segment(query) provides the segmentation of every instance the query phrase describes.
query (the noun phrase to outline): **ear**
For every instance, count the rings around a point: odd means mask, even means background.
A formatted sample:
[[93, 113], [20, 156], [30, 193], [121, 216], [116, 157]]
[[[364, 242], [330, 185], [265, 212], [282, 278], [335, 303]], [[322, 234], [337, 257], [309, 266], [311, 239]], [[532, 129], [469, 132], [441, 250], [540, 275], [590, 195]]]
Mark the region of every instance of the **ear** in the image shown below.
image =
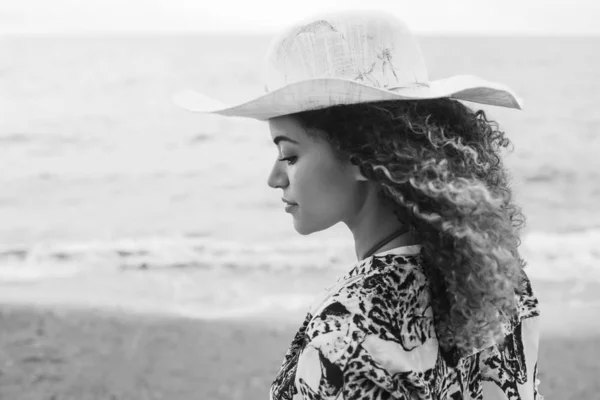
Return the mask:
[[359, 166], [355, 165], [350, 165], [351, 172], [353, 177], [358, 181], [368, 181], [368, 179], [364, 176], [360, 170]]

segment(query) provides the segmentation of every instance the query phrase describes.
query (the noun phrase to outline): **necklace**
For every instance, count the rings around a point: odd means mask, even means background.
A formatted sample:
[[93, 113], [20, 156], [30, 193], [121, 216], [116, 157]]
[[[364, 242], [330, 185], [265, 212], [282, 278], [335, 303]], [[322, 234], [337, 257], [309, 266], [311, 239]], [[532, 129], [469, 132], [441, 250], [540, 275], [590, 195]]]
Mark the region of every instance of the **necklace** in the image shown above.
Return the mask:
[[368, 251], [364, 257], [363, 260], [368, 258], [375, 253], [375, 252], [388, 243], [392, 240], [408, 232], [410, 228], [409, 227], [408, 225], [404, 225], [403, 227], [387, 236], [384, 238]]

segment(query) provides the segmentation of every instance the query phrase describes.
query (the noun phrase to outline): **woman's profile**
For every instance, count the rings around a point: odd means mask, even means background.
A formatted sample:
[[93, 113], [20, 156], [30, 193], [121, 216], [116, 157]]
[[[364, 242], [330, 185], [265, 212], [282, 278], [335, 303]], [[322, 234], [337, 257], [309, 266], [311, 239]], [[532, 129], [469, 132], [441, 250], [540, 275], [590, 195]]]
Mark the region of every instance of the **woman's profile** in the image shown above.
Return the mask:
[[436, 399], [539, 400], [537, 373], [539, 322], [538, 304], [518, 251], [519, 231], [526, 220], [513, 199], [500, 151], [511, 143], [507, 137], [481, 110], [472, 109], [461, 101], [521, 109], [521, 100], [506, 86], [466, 74], [430, 82], [418, 44], [405, 24], [396, 17], [377, 11], [350, 11], [317, 15], [285, 29], [273, 40], [266, 58], [266, 93], [241, 105], [225, 106], [192, 91], [180, 92], [175, 100], [181, 106], [192, 111], [267, 120], [272, 140], [279, 153], [266, 183], [279, 191], [298, 233], [306, 236], [342, 222], [353, 234], [357, 262], [313, 302], [290, 345], [270, 390], [271, 400], [330, 399]]

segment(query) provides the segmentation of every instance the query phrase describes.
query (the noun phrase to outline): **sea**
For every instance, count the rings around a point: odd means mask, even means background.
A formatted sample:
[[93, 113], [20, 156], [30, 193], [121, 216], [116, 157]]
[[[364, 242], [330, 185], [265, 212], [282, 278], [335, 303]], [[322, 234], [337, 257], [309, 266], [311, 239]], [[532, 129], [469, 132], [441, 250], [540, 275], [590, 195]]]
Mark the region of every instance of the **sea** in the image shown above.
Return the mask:
[[[262, 61], [271, 37], [264, 35], [158, 35], [0, 36], [0, 301], [116, 307], [142, 311], [155, 310], [207, 318], [242, 316], [271, 312], [292, 313], [305, 308], [313, 296], [356, 262], [352, 236], [342, 224], [304, 237], [294, 230], [291, 215], [284, 212], [280, 192], [267, 186], [267, 177], [277, 154], [266, 123], [248, 119], [201, 115], [178, 109], [170, 98], [175, 91], [189, 87], [225, 102], [245, 101], [263, 92]], [[520, 250], [531, 279], [541, 285], [557, 286], [564, 302], [600, 303], [600, 295], [589, 287], [600, 282], [600, 37], [500, 37], [418, 36], [432, 81], [456, 74], [471, 74], [509, 85], [525, 102], [521, 111], [464, 103], [483, 111], [505, 131], [513, 146], [502, 155], [510, 172], [513, 192], [527, 219]]]

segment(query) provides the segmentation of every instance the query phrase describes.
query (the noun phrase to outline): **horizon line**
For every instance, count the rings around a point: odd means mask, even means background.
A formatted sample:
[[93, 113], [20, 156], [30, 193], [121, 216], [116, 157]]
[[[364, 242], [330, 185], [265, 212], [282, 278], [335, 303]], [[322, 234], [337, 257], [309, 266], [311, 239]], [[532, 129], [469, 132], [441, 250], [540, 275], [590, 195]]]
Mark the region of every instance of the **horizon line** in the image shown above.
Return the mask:
[[[183, 35], [188, 36], [210, 35], [219, 36], [240, 36], [238, 35], [261, 37], [269, 37], [277, 34], [276, 30], [265, 31], [256, 30], [154, 30], [133, 29], [129, 30], [72, 30], [60, 31], [56, 30], [40, 31], [13, 31], [9, 30], [5, 31], [0, 30], [0, 37], [62, 36], [76, 37], [101, 35], [104, 36], [179, 36]], [[411, 32], [416, 36], [439, 36], [462, 37], [466, 36], [487, 37], [570, 37], [577, 38], [600, 37], [600, 32], [591, 32], [587, 33], [575, 32], [547, 32], [525, 31], [459, 31], [455, 30], [449, 31], [417, 30]]]

